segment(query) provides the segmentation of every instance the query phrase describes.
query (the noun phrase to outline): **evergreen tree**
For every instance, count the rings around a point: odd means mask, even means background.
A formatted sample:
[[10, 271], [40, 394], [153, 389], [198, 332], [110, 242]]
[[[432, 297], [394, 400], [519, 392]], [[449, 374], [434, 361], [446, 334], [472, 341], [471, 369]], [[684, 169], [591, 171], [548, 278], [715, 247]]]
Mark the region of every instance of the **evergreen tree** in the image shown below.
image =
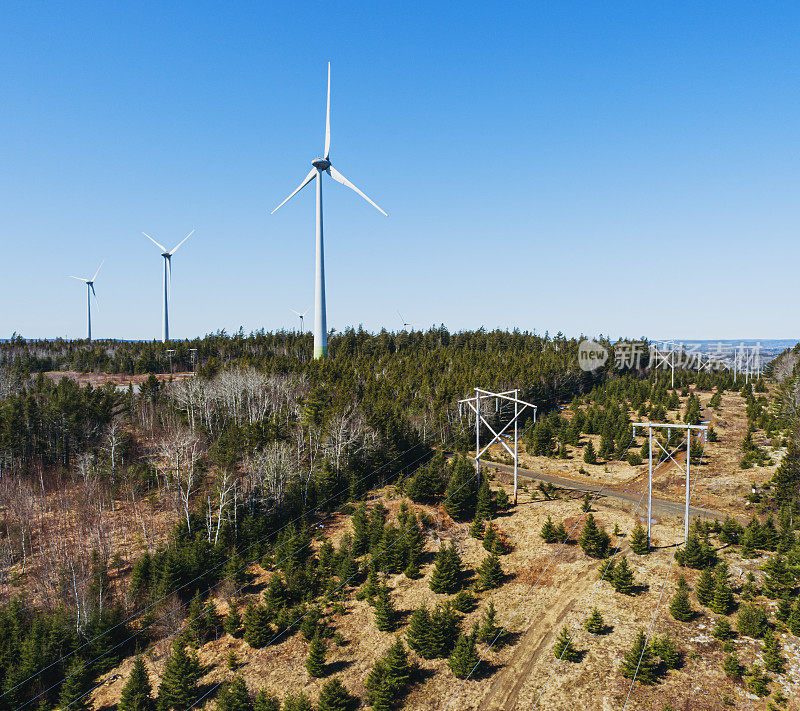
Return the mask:
[[798, 596], [791, 614], [788, 621], [788, 626], [793, 635], [800, 637], [800, 596]]
[[393, 689], [399, 691], [405, 688], [410, 677], [410, 670], [407, 650], [399, 637], [387, 651], [383, 657], [385, 674], [389, 679]]
[[767, 616], [763, 608], [756, 605], [748, 604], [742, 604], [738, 610], [737, 619], [737, 629], [740, 634], [751, 637], [756, 638], [762, 637], [768, 626]]
[[792, 597], [788, 594], [786, 594], [780, 598], [777, 609], [775, 613], [775, 618], [787, 624], [792, 614]]
[[389, 590], [385, 582], [380, 585], [375, 601], [374, 610], [376, 627], [379, 631], [390, 632], [394, 630], [396, 623], [396, 614], [394, 606], [390, 596]]
[[555, 527], [550, 516], [548, 515], [547, 519], [541, 530], [541, 536], [545, 543], [551, 544], [558, 542], [558, 540]]
[[591, 512], [591, 508], [592, 498], [589, 492], [586, 492], [583, 497], [582, 504], [581, 508], [582, 512], [587, 513]]
[[695, 588], [695, 593], [698, 601], [701, 605], [710, 606], [713, 600], [716, 586], [716, 580], [710, 568], [705, 568], [702, 572]]
[[180, 638], [173, 642], [171, 654], [165, 665], [157, 697], [157, 711], [186, 711], [194, 701], [197, 694], [197, 683], [201, 676], [201, 668], [194, 654], [187, 652], [184, 641]]
[[725, 617], [719, 617], [712, 631], [712, 635], [716, 638], [723, 641], [733, 638], [733, 631], [729, 622]]
[[409, 647], [419, 654], [424, 657], [429, 657], [429, 642], [432, 624], [430, 613], [427, 607], [424, 605], [419, 608], [415, 609], [411, 616], [406, 634], [406, 639]]
[[758, 664], [754, 664], [748, 675], [747, 686], [748, 690], [760, 697], [767, 696], [769, 693], [768, 684], [771, 680], [770, 677], [763, 673], [761, 668]]
[[579, 539], [579, 543], [584, 552], [591, 557], [602, 558], [607, 556], [610, 539], [607, 533], [600, 527], [596, 523], [593, 514], [589, 512], [583, 530]]
[[679, 578], [676, 592], [670, 604], [670, 613], [677, 621], [688, 622], [694, 618], [694, 612], [691, 607], [688, 593], [689, 589], [683, 574]]
[[431, 616], [431, 625], [427, 643], [428, 647], [426, 657], [431, 658], [447, 657], [452, 650], [458, 631], [458, 620], [450, 605], [446, 603], [436, 605]]
[[326, 648], [325, 642], [318, 633], [311, 642], [305, 665], [307, 671], [311, 676], [319, 678], [325, 676]]
[[496, 610], [492, 600], [489, 604], [484, 612], [479, 629], [477, 637], [479, 641], [490, 644], [494, 641], [500, 631], [495, 622], [496, 618]]
[[654, 653], [662, 662], [667, 669], [677, 669], [680, 665], [681, 661], [681, 657], [675, 645], [674, 641], [668, 634], [661, 636], [656, 635], [652, 642], [652, 648]]
[[637, 518], [630, 540], [630, 545], [633, 552], [639, 555], [645, 555], [649, 553], [649, 549], [646, 532], [640, 520]]
[[500, 562], [496, 555], [490, 553], [483, 561], [478, 571], [478, 582], [480, 587], [484, 590], [494, 588], [500, 585], [503, 579], [504, 575]]
[[469, 534], [474, 538], [478, 539], [482, 539], [484, 535], [485, 524], [483, 519], [480, 516], [476, 515], [469, 529]]
[[451, 601], [451, 604], [454, 610], [461, 613], [466, 614], [470, 612], [475, 607], [475, 598], [473, 594], [467, 590], [462, 590], [454, 596]]
[[338, 678], [331, 678], [322, 688], [318, 700], [317, 707], [317, 711], [347, 711], [352, 708], [356, 699], [350, 695], [342, 683]]
[[280, 711], [281, 704], [279, 699], [265, 689], [261, 689], [256, 696], [254, 702], [254, 711]]
[[216, 711], [254, 711], [253, 701], [243, 678], [237, 675], [228, 683], [224, 685], [217, 701], [216, 707]]
[[571, 633], [565, 625], [562, 629], [554, 648], [554, 654], [557, 659], [562, 659], [569, 662], [576, 662], [580, 661], [580, 653], [574, 647], [571, 640]]
[[121, 711], [149, 711], [152, 705], [151, 695], [152, 691], [148, 673], [142, 658], [138, 656], [123, 687], [117, 709]]
[[314, 711], [313, 706], [307, 695], [303, 692], [295, 694], [291, 694], [286, 697], [283, 702], [282, 711]]
[[583, 457], [584, 462], [591, 465], [597, 464], [597, 456], [593, 444], [590, 439], [585, 449]]
[[781, 647], [780, 643], [770, 629], [763, 636], [762, 649], [764, 668], [768, 671], [778, 674], [784, 673], [785, 668], [785, 660], [781, 653]]
[[780, 597], [786, 592], [792, 588], [794, 584], [794, 577], [789, 570], [785, 560], [782, 555], [778, 554], [768, 559], [762, 567], [765, 573], [763, 584], [763, 591], [766, 596], [773, 599]]
[[649, 684], [654, 682], [657, 677], [657, 663], [654, 658], [652, 650], [646, 639], [644, 632], [640, 631], [633, 646], [624, 656], [621, 673], [627, 678], [634, 678], [644, 684]]
[[236, 605], [232, 599], [229, 604], [229, 610], [225, 618], [224, 625], [225, 632], [234, 637], [240, 636], [242, 632], [242, 621]]
[[475, 471], [465, 458], [457, 456], [452, 466], [452, 471], [445, 494], [444, 508], [451, 517], [459, 522], [471, 519], [476, 507], [478, 486]]
[[743, 670], [738, 658], [734, 653], [728, 655], [723, 663], [723, 668], [726, 675], [732, 679], [736, 680], [741, 678]]
[[722, 615], [728, 615], [733, 611], [734, 605], [734, 598], [729, 579], [727, 563], [719, 562], [715, 570], [715, 583], [714, 596], [710, 605], [711, 609], [716, 613]]
[[488, 479], [483, 476], [477, 493], [476, 510], [475, 518], [479, 518], [482, 520], [491, 520], [494, 514], [492, 498], [492, 493], [490, 488]]
[[478, 663], [478, 656], [475, 641], [475, 635], [472, 634], [468, 635], [460, 634], [457, 639], [453, 650], [448, 659], [448, 665], [453, 673], [457, 678], [464, 679], [470, 674]]
[[61, 685], [59, 693], [59, 705], [63, 708], [69, 707], [70, 711], [89, 711], [88, 700], [86, 695], [88, 678], [86, 662], [79, 657], [75, 656], [67, 668], [65, 678]]
[[460, 558], [451, 542], [449, 547], [442, 543], [436, 557], [435, 566], [429, 584], [432, 591], [436, 593], [443, 593], [452, 594], [460, 587], [462, 571]]
[[255, 604], [251, 601], [248, 605], [243, 618], [243, 638], [248, 645], [254, 648], [261, 648], [267, 645], [273, 635], [273, 630], [269, 623], [270, 615], [267, 609], [262, 604]]
[[623, 554], [618, 565], [614, 566], [610, 579], [611, 584], [617, 592], [627, 595], [632, 595], [635, 590], [635, 586], [633, 572], [628, 563], [626, 558]]
[[497, 529], [491, 522], [487, 527], [484, 535], [482, 544], [485, 550], [492, 552], [497, 552], [501, 547]]
[[605, 633], [606, 629], [605, 622], [599, 610], [595, 606], [585, 624], [586, 630], [593, 634], [598, 635]]

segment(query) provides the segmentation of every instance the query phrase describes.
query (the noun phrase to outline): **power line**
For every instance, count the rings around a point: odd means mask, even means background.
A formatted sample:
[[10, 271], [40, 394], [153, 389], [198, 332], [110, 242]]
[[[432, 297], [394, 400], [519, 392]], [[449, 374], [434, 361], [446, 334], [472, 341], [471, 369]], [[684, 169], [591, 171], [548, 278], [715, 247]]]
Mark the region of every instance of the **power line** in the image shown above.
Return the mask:
[[[575, 523], [565, 539], [554, 553], [547, 565], [527, 591], [507, 622], [494, 638], [469, 673], [463, 680], [456, 690], [449, 698], [446, 704], [442, 707], [442, 711], [446, 710], [481, 663], [491, 649], [505, 631], [508, 626], [535, 588], [556, 557], [565, 546], [570, 537], [586, 514], [582, 513]], [[615, 467], [612, 467], [602, 485], [591, 500], [592, 504], [600, 495], [609, 481]], [[634, 441], [632, 436], [631, 441], [616, 461], [614, 466], [620, 462]]]
[[[46, 667], [40, 669], [13, 687], [0, 694], [0, 698], [7, 694], [71, 656], [93, 642], [109, 633], [131, 619], [142, 614], [157, 604], [178, 591], [199, 580], [209, 572], [217, 569], [230, 561], [229, 557], [201, 575], [171, 591], [141, 610], [137, 611], [122, 621], [53, 662]], [[104, 652], [63, 678], [17, 708], [21, 709], [51, 690], [67, 679], [139, 635], [149, 627], [186, 606], [199, 597], [200, 592], [186, 602], [174, 608], [142, 628], [110, 649]], [[249, 550], [255, 546], [280, 532], [293, 523], [315, 511], [326, 503], [345, 491], [349, 491], [349, 484], [347, 489], [342, 489], [338, 494], [334, 494], [309, 512], [297, 517], [280, 528], [252, 543], [245, 551]], [[233, 577], [247, 568], [254, 561], [248, 561], [242, 567], [220, 580], [217, 584]], [[405, 466], [411, 466], [425, 457], [430, 453], [426, 452]], [[394, 461], [421, 444], [421, 442], [414, 445], [396, 457]], [[333, 510], [321, 520], [326, 520], [338, 512]], [[298, 537], [300, 533], [280, 546], [286, 546]], [[372, 472], [360, 478], [359, 482], [376, 473]], [[436, 433], [432, 433], [431, 437], [437, 436], [441, 430]], [[391, 475], [384, 479], [384, 483], [390, 479]], [[310, 526], [319, 525], [318, 521]]]

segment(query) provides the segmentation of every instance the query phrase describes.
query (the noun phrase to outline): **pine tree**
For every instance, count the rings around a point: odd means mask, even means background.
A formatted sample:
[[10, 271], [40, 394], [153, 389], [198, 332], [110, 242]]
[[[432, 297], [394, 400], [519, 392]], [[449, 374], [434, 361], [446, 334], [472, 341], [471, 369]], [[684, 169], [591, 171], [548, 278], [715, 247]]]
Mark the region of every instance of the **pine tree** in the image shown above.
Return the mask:
[[472, 518], [476, 505], [478, 486], [475, 471], [465, 458], [457, 457], [452, 466], [452, 472], [447, 486], [444, 507], [448, 514], [458, 521], [465, 521]]
[[152, 705], [151, 695], [152, 691], [148, 673], [142, 658], [138, 656], [122, 690], [118, 707], [118, 711], [149, 711]]
[[702, 572], [695, 588], [695, 594], [699, 603], [705, 606], [710, 606], [713, 600], [716, 586], [716, 580], [710, 568], [705, 568]]
[[677, 649], [673, 640], [668, 634], [661, 636], [655, 636], [652, 642], [652, 648], [655, 655], [660, 658], [664, 665], [668, 669], [675, 669], [679, 667], [681, 662], [681, 656]]
[[716, 638], [723, 641], [733, 638], [733, 631], [729, 622], [725, 617], [718, 618], [712, 631], [712, 635]]
[[272, 626], [269, 624], [270, 616], [268, 611], [263, 605], [250, 602], [245, 612], [243, 619], [243, 638], [248, 645], [254, 648], [262, 648], [268, 644], [273, 634]]
[[739, 609], [737, 615], [737, 629], [740, 634], [751, 637], [756, 638], [762, 637], [768, 626], [767, 616], [763, 608], [752, 604], [742, 604]]
[[582, 504], [581, 508], [582, 512], [587, 513], [591, 512], [591, 508], [592, 498], [589, 492], [586, 492], [583, 497]]
[[733, 679], [740, 679], [742, 674], [743, 670], [738, 658], [735, 654], [731, 654], [723, 661], [723, 668], [726, 675]]
[[583, 459], [585, 463], [595, 465], [593, 464], [597, 464], [597, 457], [592, 441], [590, 440], [587, 445], [585, 449]]
[[187, 652], [184, 641], [179, 638], [173, 642], [171, 654], [165, 665], [160, 686], [158, 690], [157, 711], [185, 711], [194, 700], [197, 693], [197, 683], [201, 676], [201, 668], [194, 654]]
[[408, 659], [408, 654], [402, 641], [398, 638], [383, 656], [384, 668], [385, 673], [395, 691], [399, 691], [405, 688], [410, 676], [410, 669]]
[[610, 580], [611, 584], [617, 592], [627, 595], [632, 595], [635, 590], [634, 576], [625, 556], [623, 555], [618, 563], [614, 568]]
[[472, 524], [469, 529], [469, 534], [474, 538], [478, 539], [482, 539], [484, 535], [484, 531], [485, 525], [484, 520], [480, 516], [476, 515]]
[[500, 562], [496, 555], [490, 553], [483, 561], [478, 571], [478, 582], [480, 587], [484, 590], [494, 588], [500, 585], [503, 579], [504, 575]]
[[571, 635], [569, 630], [565, 625], [562, 629], [554, 648], [554, 654], [557, 659], [562, 659], [569, 662], [576, 662], [580, 661], [580, 653], [572, 646]]
[[651, 647], [647, 642], [644, 632], [640, 631], [632, 648], [624, 656], [622, 667], [622, 674], [627, 678], [634, 678], [644, 684], [649, 684], [654, 682], [657, 677], [657, 665]]
[[770, 629], [764, 635], [762, 646], [762, 651], [765, 670], [778, 674], [784, 673], [785, 668], [785, 660], [781, 653], [781, 647], [780, 643]]
[[711, 602], [710, 607], [716, 614], [727, 615], [733, 611], [734, 605], [734, 598], [729, 579], [727, 563], [719, 562], [715, 570], [715, 583], [714, 596]]
[[638, 555], [645, 555], [649, 553], [649, 549], [646, 531], [639, 519], [637, 519], [632, 532], [630, 540], [631, 549]]
[[800, 596], [798, 596], [791, 614], [788, 621], [788, 626], [793, 635], [800, 637]]
[[224, 685], [216, 704], [216, 711], [254, 711], [253, 702], [243, 677], [237, 675], [228, 683]]
[[474, 635], [468, 635], [460, 634], [457, 639], [453, 651], [448, 659], [448, 665], [453, 673], [457, 678], [464, 679], [470, 674], [478, 663], [479, 658], [477, 653]]
[[385, 582], [380, 585], [375, 601], [374, 610], [376, 627], [379, 631], [390, 632], [394, 630], [396, 623], [396, 614], [394, 606], [390, 596], [389, 590]]
[[792, 599], [790, 594], [784, 594], [779, 600], [778, 607], [775, 613], [775, 618], [787, 624], [792, 614]]
[[501, 629], [495, 625], [496, 611], [493, 601], [490, 600], [489, 604], [484, 612], [479, 629], [477, 637], [479, 641], [490, 644], [494, 641]]
[[487, 551], [492, 551], [495, 546], [497, 542], [497, 529], [490, 523], [486, 528], [483, 537], [483, 546]]
[[555, 527], [550, 516], [548, 515], [547, 519], [541, 530], [541, 536], [545, 543], [552, 544], [558, 541]]
[[318, 633], [311, 642], [305, 665], [308, 672], [311, 676], [319, 678], [325, 676], [326, 647], [325, 642]]
[[432, 591], [436, 593], [444, 593], [451, 594], [457, 591], [460, 586], [462, 571], [460, 558], [452, 544], [448, 548], [443, 542], [436, 557], [435, 566], [429, 584]]
[[265, 689], [261, 689], [256, 696], [254, 703], [254, 711], [280, 711], [281, 704], [279, 699], [270, 693]]
[[487, 477], [482, 477], [480, 486], [477, 493], [476, 510], [475, 518], [479, 518], [482, 520], [491, 520], [494, 514], [492, 499], [492, 494]]
[[606, 627], [603, 617], [599, 610], [595, 606], [585, 624], [586, 630], [593, 634], [598, 635], [605, 633]]
[[670, 612], [674, 619], [684, 622], [689, 622], [694, 618], [695, 614], [691, 607], [688, 591], [689, 589], [683, 574], [679, 578], [676, 592], [670, 604]]
[[609, 537], [607, 533], [596, 524], [593, 514], [589, 512], [583, 530], [579, 539], [579, 543], [584, 552], [591, 557], [602, 558], [606, 557], [608, 551]]
[[85, 694], [87, 690], [87, 669], [88, 665], [79, 657], [75, 656], [66, 671], [66, 676], [61, 686], [59, 693], [59, 705], [63, 708], [69, 707], [70, 711], [89, 711], [88, 699]]
[[229, 604], [229, 610], [225, 618], [224, 625], [225, 632], [234, 637], [240, 636], [242, 632], [242, 621], [236, 605], [232, 599]]
[[285, 697], [282, 708], [282, 711], [314, 711], [313, 706], [307, 695], [303, 692], [295, 694], [291, 694]]
[[432, 624], [431, 617], [429, 611], [425, 605], [423, 605], [412, 613], [406, 635], [406, 639], [409, 647], [422, 656], [428, 658], [430, 646], [429, 642]]
[[354, 704], [355, 698], [349, 694], [347, 690], [338, 678], [332, 678], [323, 685], [318, 700], [317, 707], [317, 711], [348, 711]]
[[431, 616], [430, 632], [428, 636], [428, 658], [447, 657], [452, 650], [458, 631], [458, 620], [449, 603], [436, 605]]
[[469, 590], [462, 590], [451, 599], [451, 605], [455, 611], [465, 614], [471, 612], [475, 605], [475, 597]]

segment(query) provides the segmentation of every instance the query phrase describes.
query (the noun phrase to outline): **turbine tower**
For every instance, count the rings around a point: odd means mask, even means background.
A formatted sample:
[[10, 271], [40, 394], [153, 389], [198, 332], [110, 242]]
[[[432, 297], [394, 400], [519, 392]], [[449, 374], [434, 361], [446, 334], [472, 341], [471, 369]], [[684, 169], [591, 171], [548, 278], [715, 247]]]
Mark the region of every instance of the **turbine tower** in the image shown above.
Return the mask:
[[90, 342], [92, 338], [91, 325], [91, 296], [94, 295], [95, 301], [99, 304], [94, 287], [94, 282], [104, 262], [101, 263], [94, 275], [89, 279], [73, 276], [69, 277], [83, 282], [87, 285], [87, 338]]
[[304, 317], [308, 312], [308, 308], [305, 312], [301, 313], [293, 309], [289, 309], [299, 317], [300, 323], [300, 330], [301, 336], [304, 332]]
[[163, 326], [162, 341], [165, 342], [169, 340], [169, 299], [171, 288], [171, 258], [184, 243], [195, 232], [194, 228], [186, 237], [171, 250], [168, 250], [149, 235], [143, 232], [141, 233], [152, 241], [158, 248], [162, 250], [162, 256], [164, 260], [164, 266], [163, 277], [164, 283], [163, 306]]
[[330, 61], [328, 67], [328, 81], [324, 157], [316, 158], [311, 162], [313, 167], [297, 188], [270, 213], [273, 214], [316, 177], [316, 232], [314, 330], [314, 358], [325, 358], [327, 354], [327, 335], [324, 264], [322, 193], [322, 176], [325, 172], [336, 181], [350, 188], [387, 217], [387, 213], [331, 165], [330, 154]]

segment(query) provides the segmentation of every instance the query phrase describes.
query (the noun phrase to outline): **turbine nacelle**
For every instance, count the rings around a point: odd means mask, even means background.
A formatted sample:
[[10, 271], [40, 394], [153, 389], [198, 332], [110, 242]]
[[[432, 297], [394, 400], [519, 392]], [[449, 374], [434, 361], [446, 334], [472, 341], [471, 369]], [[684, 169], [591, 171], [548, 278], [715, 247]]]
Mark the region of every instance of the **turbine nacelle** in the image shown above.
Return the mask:
[[324, 158], [317, 158], [312, 161], [312, 165], [317, 169], [321, 171], [325, 171], [331, 166], [331, 162]]

